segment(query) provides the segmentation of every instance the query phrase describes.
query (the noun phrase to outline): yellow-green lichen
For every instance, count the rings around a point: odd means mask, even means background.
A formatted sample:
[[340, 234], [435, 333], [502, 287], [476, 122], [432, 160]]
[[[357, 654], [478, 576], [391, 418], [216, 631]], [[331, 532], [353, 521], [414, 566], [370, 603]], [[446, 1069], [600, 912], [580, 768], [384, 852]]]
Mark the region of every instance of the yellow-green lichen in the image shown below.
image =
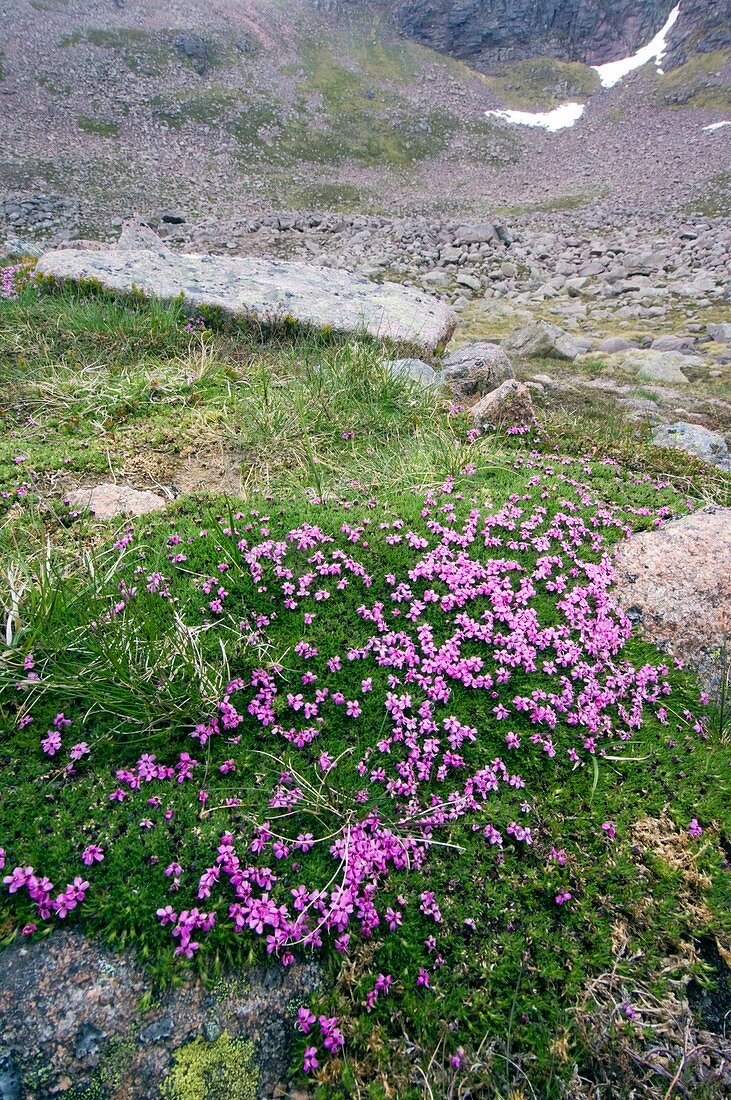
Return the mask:
[[225, 1030], [213, 1044], [200, 1038], [176, 1050], [173, 1068], [161, 1087], [161, 1097], [165, 1100], [256, 1100], [259, 1072], [254, 1055], [254, 1047], [251, 1042], [233, 1037]]

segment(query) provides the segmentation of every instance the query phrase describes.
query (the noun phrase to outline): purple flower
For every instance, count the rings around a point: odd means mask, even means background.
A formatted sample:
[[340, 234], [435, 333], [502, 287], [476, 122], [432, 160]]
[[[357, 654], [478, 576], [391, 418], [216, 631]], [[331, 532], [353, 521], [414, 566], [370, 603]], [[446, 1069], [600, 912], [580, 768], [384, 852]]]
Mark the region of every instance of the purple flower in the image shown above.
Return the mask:
[[309, 1073], [317, 1069], [319, 1065], [317, 1058], [317, 1048], [314, 1046], [305, 1047], [303, 1063], [303, 1069], [305, 1073]]
[[315, 1015], [306, 1007], [300, 1007], [298, 1010], [297, 1028], [304, 1034], [308, 1034], [316, 1021]]

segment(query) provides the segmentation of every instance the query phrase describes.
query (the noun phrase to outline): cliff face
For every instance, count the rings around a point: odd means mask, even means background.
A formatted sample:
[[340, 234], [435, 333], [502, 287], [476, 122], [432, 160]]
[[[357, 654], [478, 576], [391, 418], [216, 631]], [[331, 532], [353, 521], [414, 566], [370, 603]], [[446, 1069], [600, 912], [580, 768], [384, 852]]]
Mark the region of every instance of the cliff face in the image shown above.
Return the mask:
[[[406, 36], [443, 53], [451, 54], [481, 68], [493, 61], [547, 55], [599, 64], [630, 54], [649, 41], [664, 24], [676, 0], [314, 0], [321, 10], [334, 11], [375, 6], [385, 12]], [[730, 0], [681, 0], [681, 17], [671, 37], [670, 61], [676, 64], [691, 53], [729, 45]]]
[[589, 0], [425, 0], [401, 0], [394, 5], [394, 17], [404, 33], [433, 48], [475, 63], [490, 57], [521, 57], [547, 54], [594, 63], [598, 63], [631, 53], [651, 37], [664, 23], [672, 6], [672, 0], [609, 0], [605, 4]]

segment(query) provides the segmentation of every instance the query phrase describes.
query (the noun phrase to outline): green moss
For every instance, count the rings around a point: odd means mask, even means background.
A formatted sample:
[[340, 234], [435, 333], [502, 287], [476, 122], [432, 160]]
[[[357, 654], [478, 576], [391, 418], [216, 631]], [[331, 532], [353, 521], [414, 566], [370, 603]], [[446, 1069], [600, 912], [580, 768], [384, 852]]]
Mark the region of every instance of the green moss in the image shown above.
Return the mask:
[[259, 1071], [255, 1061], [253, 1043], [230, 1037], [228, 1032], [224, 1031], [220, 1038], [211, 1043], [199, 1038], [175, 1051], [173, 1070], [161, 1086], [160, 1093], [163, 1100], [256, 1100]]
[[600, 89], [600, 78], [595, 70], [581, 62], [565, 62], [552, 58], [534, 58], [507, 65], [498, 73], [488, 78], [488, 82], [493, 91], [511, 108], [542, 108], [554, 106], [573, 98], [590, 96]]
[[151, 102], [156, 117], [178, 131], [186, 124], [218, 126], [235, 136], [241, 148], [241, 155], [270, 163], [274, 167], [288, 167], [305, 163], [327, 165], [354, 164], [370, 167], [408, 167], [444, 150], [461, 125], [456, 117], [442, 110], [422, 111], [381, 84], [370, 85], [363, 75], [340, 64], [327, 48], [309, 44], [302, 48], [306, 64], [305, 76], [300, 75], [299, 94], [286, 107], [270, 98], [214, 85], [181, 99], [162, 94]]
[[662, 75], [658, 82], [660, 103], [666, 106], [677, 108], [688, 106], [695, 108], [717, 109], [723, 111], [731, 110], [731, 88], [723, 75], [731, 57], [731, 52], [727, 50], [717, 50], [705, 54], [696, 52], [685, 64]]
[[102, 49], [115, 51], [131, 71], [148, 76], [160, 75], [168, 63], [174, 59], [169, 34], [155, 33], [133, 28], [115, 29], [88, 28], [68, 35], [60, 40], [59, 47], [64, 48], [85, 44]]
[[296, 189], [287, 188], [287, 205], [293, 204], [296, 208], [348, 212], [364, 211], [370, 204], [371, 193], [366, 189], [347, 183], [323, 182]]
[[76, 121], [79, 128], [86, 133], [107, 138], [118, 137], [119, 133], [119, 128], [117, 123], [113, 121], [85, 116], [78, 116]]
[[57, 85], [51, 77], [45, 74], [39, 74], [36, 79], [39, 86], [45, 88], [51, 95], [56, 96], [61, 95], [67, 98], [71, 93], [71, 85], [67, 84], [61, 85]]
[[705, 190], [687, 204], [685, 210], [690, 213], [699, 213], [708, 217], [726, 217], [731, 216], [731, 172], [719, 172], [709, 182]]

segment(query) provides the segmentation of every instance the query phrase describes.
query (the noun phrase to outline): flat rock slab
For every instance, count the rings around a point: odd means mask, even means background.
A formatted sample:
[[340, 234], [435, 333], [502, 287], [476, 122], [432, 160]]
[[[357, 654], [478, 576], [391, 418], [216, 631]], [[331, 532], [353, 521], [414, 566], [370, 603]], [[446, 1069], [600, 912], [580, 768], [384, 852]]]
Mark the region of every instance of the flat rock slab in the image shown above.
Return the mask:
[[439, 376], [431, 366], [422, 360], [414, 358], [404, 358], [387, 361], [385, 365], [390, 375], [401, 380], [414, 382], [425, 387], [435, 387], [439, 385], [440, 380]]
[[[211, 1078], [216, 1081], [217, 1041], [226, 1031], [235, 1045], [228, 1048], [236, 1055], [237, 1045], [252, 1040], [260, 1073], [259, 1096], [286, 1096], [290, 1054], [295, 1036], [292, 1004], [308, 1004], [321, 980], [320, 970], [314, 963], [296, 964], [286, 970], [277, 964], [229, 972], [211, 991], [191, 977], [159, 994], [131, 952], [114, 953], [78, 932], [61, 928], [35, 942], [15, 941], [0, 954], [0, 1099], [5, 1100], [44, 1100], [62, 1094], [149, 1100], [160, 1095], [160, 1083], [193, 1042], [203, 1043], [213, 1062]], [[140, 1002], [145, 994], [154, 1006], [141, 1011]], [[173, 1089], [174, 1096], [183, 1095], [182, 1087]]]
[[614, 596], [631, 618], [640, 624], [645, 637], [698, 668], [707, 687], [715, 691], [721, 675], [720, 649], [731, 628], [731, 508], [708, 507], [656, 530], [640, 533], [620, 546], [616, 559], [617, 581]]
[[36, 268], [43, 275], [72, 280], [96, 280], [111, 291], [128, 292], [135, 290], [151, 298], [171, 300], [183, 295], [190, 307], [218, 307], [230, 315], [253, 317], [265, 323], [291, 318], [302, 324], [349, 333], [361, 333], [434, 351], [448, 342], [457, 323], [453, 310], [427, 294], [392, 283], [378, 284], [347, 272], [302, 263], [247, 257], [224, 257], [175, 253], [162, 249], [141, 248], [136, 250], [81, 251], [66, 249], [45, 254]]
[[100, 485], [90, 489], [81, 489], [68, 492], [65, 498], [72, 507], [90, 510], [97, 518], [106, 519], [121, 515], [138, 516], [164, 509], [168, 502], [162, 497], [149, 491], [136, 490], [127, 486], [109, 483]]
[[565, 330], [544, 321], [533, 321], [516, 329], [504, 342], [503, 347], [508, 351], [527, 358], [553, 358], [565, 360], [573, 360], [586, 351], [585, 345]]
[[652, 436], [652, 442], [657, 446], [680, 450], [694, 455], [702, 461], [731, 473], [731, 456], [724, 435], [701, 426], [682, 421], [659, 427]]

